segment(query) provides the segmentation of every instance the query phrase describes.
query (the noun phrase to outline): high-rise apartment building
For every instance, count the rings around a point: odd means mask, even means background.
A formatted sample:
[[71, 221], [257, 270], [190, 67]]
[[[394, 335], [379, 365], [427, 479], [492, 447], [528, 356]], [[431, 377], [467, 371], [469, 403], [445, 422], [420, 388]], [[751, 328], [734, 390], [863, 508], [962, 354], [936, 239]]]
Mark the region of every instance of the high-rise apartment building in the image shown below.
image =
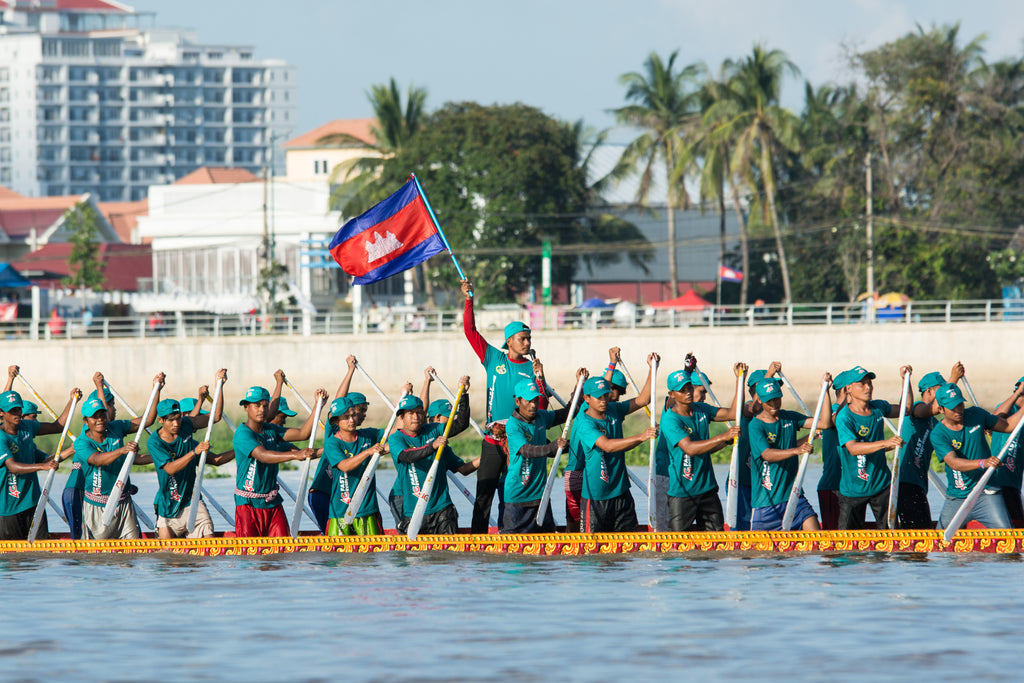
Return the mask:
[[260, 175], [265, 167], [284, 169], [284, 157], [279, 148], [297, 125], [296, 69], [279, 60], [257, 59], [251, 46], [199, 45], [193, 32], [153, 28], [155, 16], [111, 0], [0, 0], [0, 184], [27, 196], [91, 194], [101, 201], [145, 199], [148, 186], [170, 183], [202, 166], [241, 167]]

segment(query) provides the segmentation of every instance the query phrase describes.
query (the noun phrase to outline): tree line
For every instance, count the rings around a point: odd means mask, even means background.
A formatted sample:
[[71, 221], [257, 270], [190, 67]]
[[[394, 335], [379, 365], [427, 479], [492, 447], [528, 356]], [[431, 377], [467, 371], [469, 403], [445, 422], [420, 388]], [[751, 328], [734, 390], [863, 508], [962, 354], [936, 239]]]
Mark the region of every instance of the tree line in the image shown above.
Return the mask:
[[[1024, 59], [986, 62], [982, 36], [964, 43], [958, 25], [917, 29], [877, 48], [846, 54], [852, 76], [848, 85], [805, 83], [802, 111], [783, 107], [781, 95], [786, 76], [799, 76], [801, 70], [781, 51], [757, 44], [744, 58], [727, 60], [714, 69], [701, 62], [681, 65], [678, 50], [664, 58], [653, 52], [638, 71], [622, 75], [623, 104], [612, 109], [619, 124], [637, 132], [608, 176], [591, 179], [591, 153], [610, 133], [555, 119], [525, 104], [483, 106], [472, 102], [448, 103], [429, 113], [424, 88], [410, 86], [404, 95], [393, 80], [367, 93], [377, 117], [374, 144], [344, 136], [329, 136], [320, 142], [362, 146], [366, 154], [333, 170], [332, 206], [351, 217], [384, 198], [415, 170], [468, 274], [490, 301], [512, 299], [540, 279], [540, 245], [552, 242], [554, 282], [568, 283], [578, 267], [597, 268], [615, 259], [630, 258], [643, 269], [654, 249], [632, 224], [615, 217], [601, 199], [605, 187], [630, 175], [640, 178], [637, 204], [647, 202], [656, 179], [667, 187], [666, 236], [672, 290], [678, 292], [675, 211], [696, 208], [720, 215], [722, 263], [744, 272], [743, 282], [723, 292], [724, 302], [851, 301], [867, 291], [870, 269], [875, 292], [899, 291], [918, 299], [998, 298], [1001, 286], [1024, 277], [1024, 259], [1018, 259], [1024, 171]], [[417, 273], [422, 290], [455, 289], [455, 272], [439, 258]], [[726, 213], [734, 213], [740, 228], [739, 246], [727, 252], [724, 231]]]

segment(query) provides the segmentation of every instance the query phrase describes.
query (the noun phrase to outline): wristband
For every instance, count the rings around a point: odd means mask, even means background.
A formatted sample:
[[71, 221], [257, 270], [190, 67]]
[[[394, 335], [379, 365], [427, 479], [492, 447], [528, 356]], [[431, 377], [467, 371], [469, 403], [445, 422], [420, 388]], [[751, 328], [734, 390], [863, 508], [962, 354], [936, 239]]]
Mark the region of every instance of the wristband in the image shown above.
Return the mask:
[[984, 469], [985, 465], [984, 464], [985, 461], [982, 459], [983, 460], [978, 460], [978, 463], [979, 469]]
[[608, 365], [606, 370], [609, 372], [613, 372], [614, 371], [616, 367], [616, 363], [611, 361]]

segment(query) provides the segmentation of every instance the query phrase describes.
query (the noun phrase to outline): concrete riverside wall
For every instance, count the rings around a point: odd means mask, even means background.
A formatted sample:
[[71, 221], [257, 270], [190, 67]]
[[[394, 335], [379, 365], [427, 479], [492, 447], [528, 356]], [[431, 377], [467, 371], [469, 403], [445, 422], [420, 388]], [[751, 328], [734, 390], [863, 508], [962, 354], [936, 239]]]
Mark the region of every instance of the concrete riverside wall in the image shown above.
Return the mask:
[[[664, 395], [664, 377], [681, 366], [685, 352], [694, 351], [721, 401], [728, 403], [732, 396], [731, 364], [744, 360], [755, 370], [777, 359], [812, 409], [822, 372], [836, 373], [857, 364], [877, 373], [875, 397], [896, 402], [900, 389], [898, 367], [905, 363], [913, 364], [915, 380], [935, 369], [946, 375], [955, 361], [961, 360], [981, 403], [990, 409], [1005, 397], [1024, 373], [1024, 357], [1016, 357], [1017, 343], [1024, 338], [1024, 323], [983, 323], [657, 329], [622, 329], [534, 332], [534, 346], [551, 383], [567, 401], [571, 395], [573, 368], [583, 365], [600, 373], [608, 362], [607, 347], [618, 345], [628, 369], [642, 386], [648, 371], [645, 359], [650, 350], [661, 354], [658, 394]], [[245, 388], [256, 383], [272, 389], [274, 369], [283, 368], [292, 384], [309, 398], [316, 387], [324, 386], [332, 397], [345, 372], [345, 357], [351, 352], [384, 390], [395, 398], [403, 381], [411, 381], [418, 395], [426, 365], [432, 365], [453, 390], [460, 374], [471, 375], [474, 415], [480, 416], [485, 380], [483, 369], [461, 333], [290, 337], [246, 337], [83, 340], [36, 342], [11, 340], [4, 343], [6, 364], [15, 364], [52, 407], [59, 409], [72, 385], [90, 391], [92, 373], [98, 370], [140, 411], [144, 406], [154, 373], [163, 370], [168, 376], [164, 397], [188, 397], [203, 383], [213, 384], [213, 372], [221, 366], [230, 369], [226, 396], [233, 413]], [[385, 413], [372, 388], [357, 373], [351, 387], [370, 396], [372, 416]], [[500, 332], [485, 335], [494, 346], [501, 346]], [[16, 381], [15, 388], [27, 396], [29, 392]], [[431, 398], [443, 396], [436, 388]]]

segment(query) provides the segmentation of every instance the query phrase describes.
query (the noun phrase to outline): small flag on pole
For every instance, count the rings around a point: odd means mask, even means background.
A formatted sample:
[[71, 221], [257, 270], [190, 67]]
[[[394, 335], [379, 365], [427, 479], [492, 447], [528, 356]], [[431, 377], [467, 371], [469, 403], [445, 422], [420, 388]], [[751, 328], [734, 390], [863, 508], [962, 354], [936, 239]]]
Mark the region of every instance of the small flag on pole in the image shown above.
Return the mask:
[[446, 250], [446, 243], [431, 215], [428, 204], [415, 178], [411, 178], [399, 190], [361, 215], [346, 222], [330, 242], [329, 251], [345, 273], [354, 276], [353, 284], [364, 285], [381, 280], [413, 267]]
[[737, 270], [724, 266], [720, 266], [719, 273], [719, 279], [723, 282], [729, 282], [738, 283], [743, 281], [743, 273]]

